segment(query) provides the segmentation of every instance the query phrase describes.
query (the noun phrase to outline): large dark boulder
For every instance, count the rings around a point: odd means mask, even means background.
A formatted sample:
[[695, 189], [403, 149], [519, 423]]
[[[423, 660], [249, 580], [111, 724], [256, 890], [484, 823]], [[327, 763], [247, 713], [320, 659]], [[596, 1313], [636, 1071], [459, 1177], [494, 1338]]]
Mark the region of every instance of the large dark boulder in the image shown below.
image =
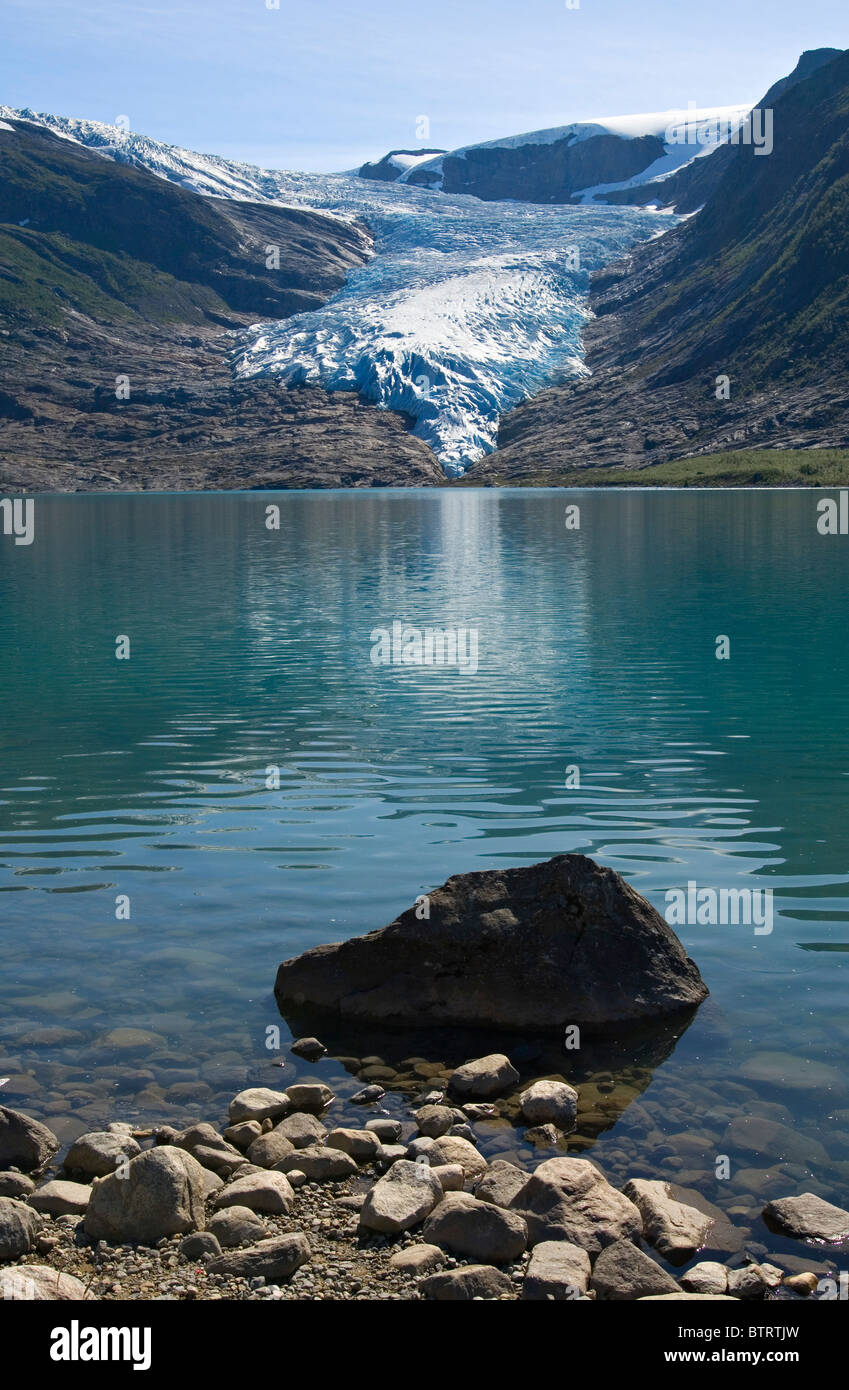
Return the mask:
[[532, 866], [456, 875], [428, 896], [426, 919], [420, 902], [385, 928], [345, 942], [320, 946], [280, 965], [274, 990], [280, 1006], [306, 1006], [348, 1017], [394, 1025], [490, 1027], [537, 1032], [561, 1032], [568, 1023], [599, 1027], [638, 1021], [696, 1007], [709, 993], [697, 969], [662, 916], [618, 874], [579, 854], [566, 854]]

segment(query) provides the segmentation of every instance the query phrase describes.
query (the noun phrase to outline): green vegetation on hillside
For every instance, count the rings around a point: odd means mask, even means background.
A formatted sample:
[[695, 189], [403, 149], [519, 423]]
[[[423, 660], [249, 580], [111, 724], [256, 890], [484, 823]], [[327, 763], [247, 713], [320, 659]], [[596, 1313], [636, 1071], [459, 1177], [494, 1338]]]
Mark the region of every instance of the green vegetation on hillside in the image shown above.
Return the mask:
[[209, 287], [184, 283], [151, 265], [122, 253], [116, 254], [76, 241], [60, 233], [41, 233], [30, 228], [0, 227], [0, 317], [9, 322], [30, 318], [44, 324], [57, 324], [69, 308], [104, 323], [142, 320], [159, 323], [199, 324], [209, 317], [228, 315], [228, 305]]
[[[501, 486], [574, 487], [663, 487], [719, 488], [752, 486], [767, 487], [849, 487], [849, 449], [808, 449], [804, 450], [752, 450], [706, 455], [634, 469], [591, 468], [542, 473], [510, 479], [490, 475], [481, 481]], [[471, 477], [457, 480], [462, 485], [476, 484], [477, 479]]]
[[[206, 321], [232, 327], [234, 313], [279, 319], [318, 306], [343, 283], [347, 271], [365, 261], [368, 243], [361, 229], [312, 211], [210, 198], [162, 179], [146, 169], [119, 163], [25, 121], [12, 121], [0, 133], [0, 315], [14, 323], [56, 324], [69, 309], [102, 323], [201, 324]], [[280, 265], [266, 265], [266, 245], [276, 246]]]

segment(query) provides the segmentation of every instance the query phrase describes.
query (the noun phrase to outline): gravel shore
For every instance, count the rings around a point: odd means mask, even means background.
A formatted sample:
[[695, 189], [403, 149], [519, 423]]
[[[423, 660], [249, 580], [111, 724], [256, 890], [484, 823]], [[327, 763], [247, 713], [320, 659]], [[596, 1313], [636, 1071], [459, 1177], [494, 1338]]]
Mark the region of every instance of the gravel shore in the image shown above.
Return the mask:
[[[383, 1085], [373, 1079], [343, 1102], [319, 1079], [291, 1081], [285, 1091], [254, 1085], [230, 1099], [228, 1125], [138, 1126], [118, 1119], [63, 1146], [46, 1123], [0, 1106], [0, 1294], [17, 1299], [174, 1300], [632, 1300], [645, 1298], [779, 1300], [838, 1297], [831, 1287], [849, 1238], [849, 1213], [799, 1185], [761, 1205], [759, 1231], [659, 1171], [615, 1184], [596, 1162], [570, 1147], [581, 1097], [562, 1077], [540, 1077], [515, 1094], [519, 1074], [505, 1054], [489, 1054], [455, 1068], [428, 1091], [389, 1113]], [[502, 1104], [525, 1123], [524, 1143], [512, 1157], [484, 1156], [476, 1130], [495, 1119]], [[319, 1062], [321, 1043], [304, 1038], [293, 1046]]]

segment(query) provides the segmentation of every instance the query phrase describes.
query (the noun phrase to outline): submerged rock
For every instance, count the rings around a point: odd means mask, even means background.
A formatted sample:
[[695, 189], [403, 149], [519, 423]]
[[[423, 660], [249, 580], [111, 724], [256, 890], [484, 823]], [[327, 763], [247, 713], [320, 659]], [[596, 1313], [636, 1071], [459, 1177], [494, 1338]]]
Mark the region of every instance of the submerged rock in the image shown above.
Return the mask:
[[457, 1068], [450, 1077], [449, 1089], [457, 1095], [473, 1097], [488, 1097], [502, 1092], [519, 1081], [519, 1074], [506, 1055], [498, 1053], [472, 1060]]
[[308, 1006], [350, 1018], [400, 1025], [414, 1018], [419, 1026], [447, 1025], [558, 1032], [567, 1024], [603, 1025], [648, 1019], [697, 1006], [708, 993], [696, 967], [663, 917], [618, 874], [583, 855], [567, 854], [530, 866], [457, 875], [429, 895], [430, 917], [424, 925], [412, 907], [385, 928], [345, 942], [320, 946], [280, 965], [274, 990], [280, 1005]]
[[576, 1119], [578, 1103], [578, 1092], [567, 1084], [549, 1080], [539, 1080], [532, 1085], [520, 1095], [520, 1104], [523, 1117], [530, 1125], [543, 1125], [551, 1123], [563, 1129], [572, 1128]]
[[766, 1158], [772, 1164], [783, 1162], [799, 1164], [807, 1168], [811, 1164], [828, 1164], [828, 1153], [819, 1141], [785, 1125], [757, 1115], [739, 1115], [732, 1119], [725, 1132], [722, 1143], [728, 1149]]

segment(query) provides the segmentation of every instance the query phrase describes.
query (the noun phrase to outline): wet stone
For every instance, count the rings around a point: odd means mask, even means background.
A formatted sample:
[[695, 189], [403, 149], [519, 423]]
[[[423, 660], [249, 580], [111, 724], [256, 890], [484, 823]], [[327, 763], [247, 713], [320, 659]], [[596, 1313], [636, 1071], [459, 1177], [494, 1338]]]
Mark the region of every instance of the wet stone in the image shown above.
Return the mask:
[[849, 1212], [830, 1203], [811, 1193], [805, 1193], [800, 1196], [780, 1199], [768, 1202], [763, 1213], [766, 1223], [773, 1229], [784, 1233], [796, 1239], [841, 1242], [849, 1238]]
[[319, 1040], [313, 1037], [305, 1037], [297, 1040], [291, 1044], [290, 1051], [295, 1055], [310, 1061], [317, 1061], [326, 1054], [327, 1050]]

